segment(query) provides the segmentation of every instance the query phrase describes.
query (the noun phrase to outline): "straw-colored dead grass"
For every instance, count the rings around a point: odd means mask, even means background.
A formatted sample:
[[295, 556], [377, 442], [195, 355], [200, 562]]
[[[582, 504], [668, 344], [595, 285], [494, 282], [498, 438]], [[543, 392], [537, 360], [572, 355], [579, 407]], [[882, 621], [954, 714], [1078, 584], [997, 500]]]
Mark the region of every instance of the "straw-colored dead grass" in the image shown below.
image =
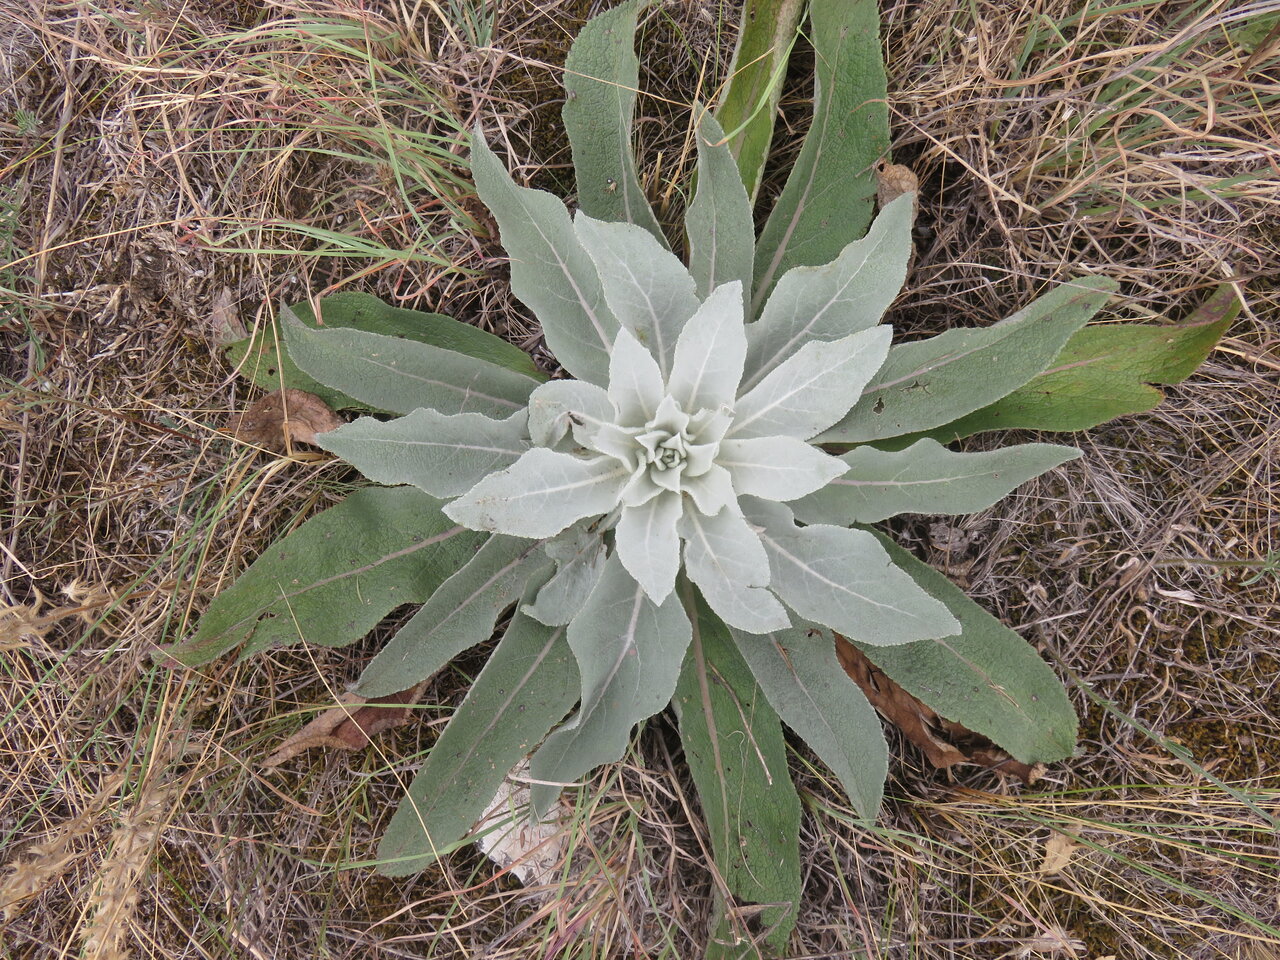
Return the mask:
[[[581, 798], [567, 881], [540, 898], [500, 874], [470, 847], [408, 882], [340, 868], [368, 857], [406, 777], [482, 659], [478, 652], [431, 681], [417, 724], [358, 754], [302, 757], [271, 773], [256, 764], [354, 677], [378, 637], [353, 652], [299, 648], [186, 673], [152, 667], [150, 649], [182, 635], [211, 598], [274, 536], [341, 495], [344, 474], [315, 456], [280, 457], [231, 441], [219, 427], [253, 395], [222, 363], [216, 344], [288, 300], [345, 286], [477, 322], [537, 351], [535, 332], [493, 268], [485, 215], [467, 196], [460, 132], [479, 116], [538, 185], [572, 189], [558, 116], [557, 66], [591, 3], [505, 2], [491, 25], [481, 4], [338, 0], [130, 5], [111, 0], [28, 4], [0, 20], [0, 254], [3, 486], [0, 849], [4, 850], [2, 957], [690, 957], [705, 937], [711, 902], [705, 832], [667, 721], [653, 721], [626, 762], [604, 773]], [[884, 3], [896, 153], [922, 180], [916, 268], [893, 319], [908, 336], [995, 319], [1080, 269], [1116, 276], [1126, 295], [1111, 319], [1179, 318], [1224, 279], [1239, 283], [1246, 311], [1205, 367], [1159, 409], [1073, 438], [1087, 455], [975, 518], [898, 523], [898, 534], [1037, 643], [1073, 682], [1084, 722], [1080, 754], [1025, 791], [981, 773], [936, 773], [903, 743], [880, 827], [861, 830], [836, 788], [799, 755], [807, 889], [794, 956], [1274, 958], [1280, 939], [1276, 817], [1280, 815], [1280, 578], [1214, 561], [1257, 561], [1276, 549], [1280, 264], [1280, 50], [1258, 44], [1280, 3], [1136, 3], [1082, 10], [1075, 1]], [[638, 127], [652, 194], [669, 218], [683, 202], [670, 183], [687, 162], [684, 105], [721, 82], [733, 3], [664, 5], [645, 28], [652, 78]], [[805, 72], [801, 55], [783, 113], [802, 126]], [[1049, 841], [1069, 860], [1046, 871]]]

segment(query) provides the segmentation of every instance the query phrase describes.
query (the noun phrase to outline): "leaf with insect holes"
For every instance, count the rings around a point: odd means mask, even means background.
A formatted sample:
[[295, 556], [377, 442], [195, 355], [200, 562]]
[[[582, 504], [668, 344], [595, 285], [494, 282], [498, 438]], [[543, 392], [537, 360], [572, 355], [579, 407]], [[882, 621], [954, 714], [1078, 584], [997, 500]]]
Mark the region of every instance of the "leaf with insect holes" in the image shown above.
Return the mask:
[[638, 180], [632, 144], [632, 120], [639, 81], [634, 42], [638, 16], [649, 4], [649, 0], [630, 0], [589, 20], [572, 44], [565, 65], [564, 80], [566, 95], [562, 116], [572, 152], [579, 204], [586, 213], [599, 220], [633, 223], [644, 229], [665, 246], [666, 242]]

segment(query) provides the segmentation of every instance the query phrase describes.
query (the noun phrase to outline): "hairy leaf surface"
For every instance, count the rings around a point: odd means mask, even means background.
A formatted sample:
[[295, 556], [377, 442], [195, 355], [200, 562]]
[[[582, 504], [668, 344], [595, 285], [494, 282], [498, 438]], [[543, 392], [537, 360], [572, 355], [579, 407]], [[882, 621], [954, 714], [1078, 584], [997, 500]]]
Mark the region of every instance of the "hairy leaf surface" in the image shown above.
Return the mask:
[[874, 166], [889, 150], [889, 134], [885, 75], [880, 45], [878, 4], [873, 0], [820, 0], [810, 5], [811, 34], [815, 50], [816, 73], [812, 124], [785, 186], [761, 234], [757, 246], [752, 315], [756, 314], [780, 277], [795, 266], [823, 264], [833, 260], [847, 244], [863, 235], [870, 220], [876, 189]]
[[717, 868], [735, 897], [751, 903], [768, 904], [760, 916], [760, 928], [772, 931], [767, 940], [774, 950], [782, 950], [794, 925], [801, 892], [799, 837], [800, 802], [790, 778], [781, 724], [731, 640], [724, 625], [707, 611], [698, 611], [697, 632], [686, 656], [674, 700], [685, 757], [701, 800]]
[[837, 422], [858, 398], [864, 386], [881, 366], [889, 350], [891, 328], [884, 326], [859, 332], [830, 343], [813, 342], [807, 344], [774, 369], [738, 401], [728, 436], [740, 439], [759, 437], [788, 436], [806, 440]]
[[781, 505], [747, 497], [741, 501], [748, 518], [762, 527], [760, 538], [769, 557], [772, 591], [801, 617], [865, 643], [884, 646], [953, 635], [960, 625], [944, 606], [895, 565], [869, 532], [824, 525], [796, 527], [789, 511]]
[[685, 220], [689, 247], [689, 271], [697, 283], [697, 295], [704, 299], [720, 285], [738, 280], [745, 312], [752, 287], [755, 233], [751, 206], [723, 131], [713, 116], [704, 112], [695, 137], [698, 153], [697, 186]]
[[895, 346], [857, 404], [842, 421], [815, 439], [822, 443], [860, 443], [886, 439], [930, 429], [992, 403], [1036, 376], [1051, 363], [1068, 339], [1105, 304], [1116, 284], [1109, 279], [1096, 277], [1076, 280], [1059, 286], [1014, 315], [991, 326], [951, 330], [929, 339]]
[[517, 186], [477, 129], [473, 132], [471, 166], [478, 194], [500, 225], [502, 243], [511, 260], [511, 284], [513, 293], [534, 311], [540, 322], [546, 342], [559, 362], [577, 378], [601, 385], [607, 382], [608, 355], [620, 324], [608, 307], [595, 266], [581, 244], [562, 201], [547, 192]]
[[1169, 326], [1129, 323], [1088, 327], [1075, 333], [1047, 370], [1033, 380], [989, 406], [934, 431], [930, 435], [945, 442], [984, 431], [1013, 428], [1064, 431], [1083, 430], [1115, 418], [1152, 409], [1164, 398], [1157, 386], [1181, 383], [1197, 369], [1242, 310], [1234, 288], [1224, 284], [1183, 323]]
[[343, 502], [314, 517], [271, 546], [230, 586], [214, 599], [191, 638], [163, 651], [189, 667], [205, 663], [244, 642], [244, 655], [305, 640], [327, 646], [344, 646], [362, 637], [398, 605], [423, 601], [469, 557], [483, 536], [452, 524], [440, 511], [440, 502], [412, 487], [372, 487], [355, 491]]
[[280, 314], [290, 357], [305, 373], [375, 409], [404, 414], [425, 406], [446, 414], [475, 412], [504, 419], [523, 409], [538, 380], [485, 361], [421, 342], [346, 328], [312, 329], [301, 322], [285, 307]]
[[729, 132], [728, 148], [738, 167], [740, 180], [750, 198], [754, 201], [768, 155], [788, 61], [795, 42], [800, 17], [804, 7], [802, 0], [746, 0], [730, 70], [730, 81], [716, 113], [718, 122]]
[[825, 523], [841, 525], [877, 522], [905, 512], [938, 515], [971, 513], [991, 506], [1026, 481], [1081, 455], [1077, 448], [1046, 444], [1023, 444], [988, 452], [956, 453], [932, 440], [923, 439], [902, 451], [890, 452], [863, 445], [840, 458], [849, 469], [821, 489], [791, 504], [796, 516], [806, 523]]
[[1070, 755], [1076, 742], [1077, 718], [1059, 679], [1030, 644], [975, 603], [948, 579], [881, 534], [875, 535], [896, 564], [922, 588], [946, 604], [961, 624], [960, 635], [891, 647], [857, 644], [860, 650], [883, 672], [940, 715], [990, 738], [1019, 760], [1028, 763], [1056, 761]]
[[554, 536], [579, 519], [606, 513], [617, 504], [619, 493], [630, 471], [618, 461], [604, 456], [589, 460], [535, 446], [510, 467], [487, 477], [445, 508], [447, 515], [471, 528], [503, 533], [517, 537], [542, 538]]
[[623, 567], [616, 554], [606, 562], [605, 569], [582, 612], [568, 626], [568, 641], [578, 662], [582, 685], [580, 709], [565, 725], [550, 736], [530, 760], [530, 774], [536, 782], [531, 791], [533, 805], [538, 814], [550, 808], [561, 788], [550, 784], [571, 782], [600, 764], [620, 758], [636, 723], [663, 709], [671, 699], [690, 636], [690, 624], [678, 597], [673, 592], [660, 606], [653, 603]]
[[642, 227], [665, 246], [666, 242], [641, 187], [636, 171], [632, 140], [632, 121], [638, 86], [638, 61], [633, 48], [638, 14], [648, 5], [648, 0], [631, 0], [588, 21], [572, 44], [565, 66], [566, 101], [561, 115], [571, 144], [579, 203], [584, 212], [599, 220], [630, 222]]
[[552, 567], [537, 543], [505, 536], [490, 536], [466, 564], [446, 580], [365, 668], [354, 690], [362, 697], [373, 698], [402, 690], [432, 676], [454, 656], [490, 638], [500, 614], [518, 600], [530, 583], [541, 583], [551, 576]]
[[805, 344], [814, 341], [832, 341], [875, 326], [901, 290], [911, 247], [911, 196], [903, 196], [889, 204], [875, 220], [865, 238], [848, 244], [836, 259], [827, 264], [792, 268], [782, 277], [768, 299], [758, 320], [746, 328], [748, 351], [742, 390], [748, 390]]
[[[443, 315], [394, 307], [365, 292], [345, 291], [318, 300], [325, 328], [349, 328], [422, 342], [502, 366], [539, 381], [546, 379], [525, 352], [492, 334]], [[300, 370], [288, 355], [278, 323], [273, 321], [258, 327], [252, 336], [228, 345], [225, 354], [239, 372], [266, 391], [294, 388], [319, 396], [333, 409], [372, 409], [369, 405], [318, 381]], [[303, 323], [314, 328], [319, 324], [309, 302], [303, 301], [287, 308]]]
[[765, 633], [790, 626], [790, 620], [782, 605], [767, 588], [770, 576], [769, 560], [758, 536], [743, 518], [730, 509], [725, 509], [710, 517], [696, 511], [687, 511], [681, 521], [680, 531], [685, 540], [684, 560], [687, 576], [696, 584], [709, 605], [727, 624], [752, 633]]
[[693, 278], [680, 261], [643, 228], [631, 223], [608, 223], [579, 212], [574, 219], [574, 227], [597, 268], [608, 305], [621, 324], [653, 355], [664, 378], [670, 371], [677, 338], [684, 323], [698, 309], [699, 303]]
[[367, 416], [316, 437], [317, 445], [347, 460], [372, 481], [391, 485], [409, 483], [434, 496], [445, 498], [464, 493], [489, 473], [513, 464], [529, 447], [527, 413], [523, 410], [504, 420], [496, 420], [474, 413], [447, 415], [423, 407], [387, 423]]
[[466, 835], [496, 793], [506, 775], [574, 705], [579, 689], [576, 664], [561, 627], [549, 628], [518, 612], [418, 771], [377, 849], [382, 874], [405, 877], [426, 868]]
[[888, 768], [888, 752], [879, 718], [856, 684], [849, 678], [836, 658], [832, 636], [824, 632], [798, 628], [762, 636], [732, 632], [737, 648], [776, 712], [839, 778], [860, 816], [872, 821], [878, 813]]

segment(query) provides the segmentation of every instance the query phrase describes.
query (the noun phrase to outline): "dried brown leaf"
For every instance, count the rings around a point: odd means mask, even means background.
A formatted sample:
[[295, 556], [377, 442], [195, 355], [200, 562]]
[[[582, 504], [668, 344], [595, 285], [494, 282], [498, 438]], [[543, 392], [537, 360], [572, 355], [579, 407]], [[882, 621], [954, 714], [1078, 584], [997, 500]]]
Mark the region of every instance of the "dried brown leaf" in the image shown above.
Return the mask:
[[339, 427], [345, 422], [317, 396], [297, 389], [284, 389], [271, 392], [261, 398], [240, 414], [232, 417], [231, 428], [237, 438], [272, 449], [283, 449], [287, 441], [314, 444], [316, 435]]
[[872, 705], [923, 751], [928, 761], [936, 767], [943, 768], [962, 763], [974, 764], [1015, 776], [1027, 783], [1033, 783], [1043, 771], [1041, 765], [1032, 766], [1018, 761], [988, 739], [959, 724], [943, 718], [888, 677], [851, 643], [836, 634], [837, 656], [846, 672], [863, 691]]
[[265, 768], [273, 768], [310, 749], [319, 748], [354, 750], [368, 746], [374, 736], [382, 731], [406, 723], [411, 713], [410, 707], [420, 698], [425, 682], [413, 688], [370, 700], [346, 693], [339, 700], [339, 705], [325, 711], [280, 745], [262, 764]]
[[1052, 831], [1045, 845], [1044, 855], [1038, 871], [1043, 876], [1054, 876], [1063, 872], [1070, 864], [1076, 851], [1085, 847], [1074, 838], [1056, 831]]

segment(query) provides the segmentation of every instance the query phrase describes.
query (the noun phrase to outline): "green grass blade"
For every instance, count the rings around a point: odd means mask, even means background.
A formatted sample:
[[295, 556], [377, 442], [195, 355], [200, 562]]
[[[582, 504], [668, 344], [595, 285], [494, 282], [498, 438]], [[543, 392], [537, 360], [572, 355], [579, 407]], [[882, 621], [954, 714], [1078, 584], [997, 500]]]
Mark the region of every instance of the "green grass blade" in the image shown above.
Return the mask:
[[731, 78], [715, 113], [720, 124], [728, 133], [728, 148], [736, 163], [750, 200], [755, 200], [771, 142], [784, 74], [796, 37], [804, 0], [744, 0], [739, 34], [730, 69]]

